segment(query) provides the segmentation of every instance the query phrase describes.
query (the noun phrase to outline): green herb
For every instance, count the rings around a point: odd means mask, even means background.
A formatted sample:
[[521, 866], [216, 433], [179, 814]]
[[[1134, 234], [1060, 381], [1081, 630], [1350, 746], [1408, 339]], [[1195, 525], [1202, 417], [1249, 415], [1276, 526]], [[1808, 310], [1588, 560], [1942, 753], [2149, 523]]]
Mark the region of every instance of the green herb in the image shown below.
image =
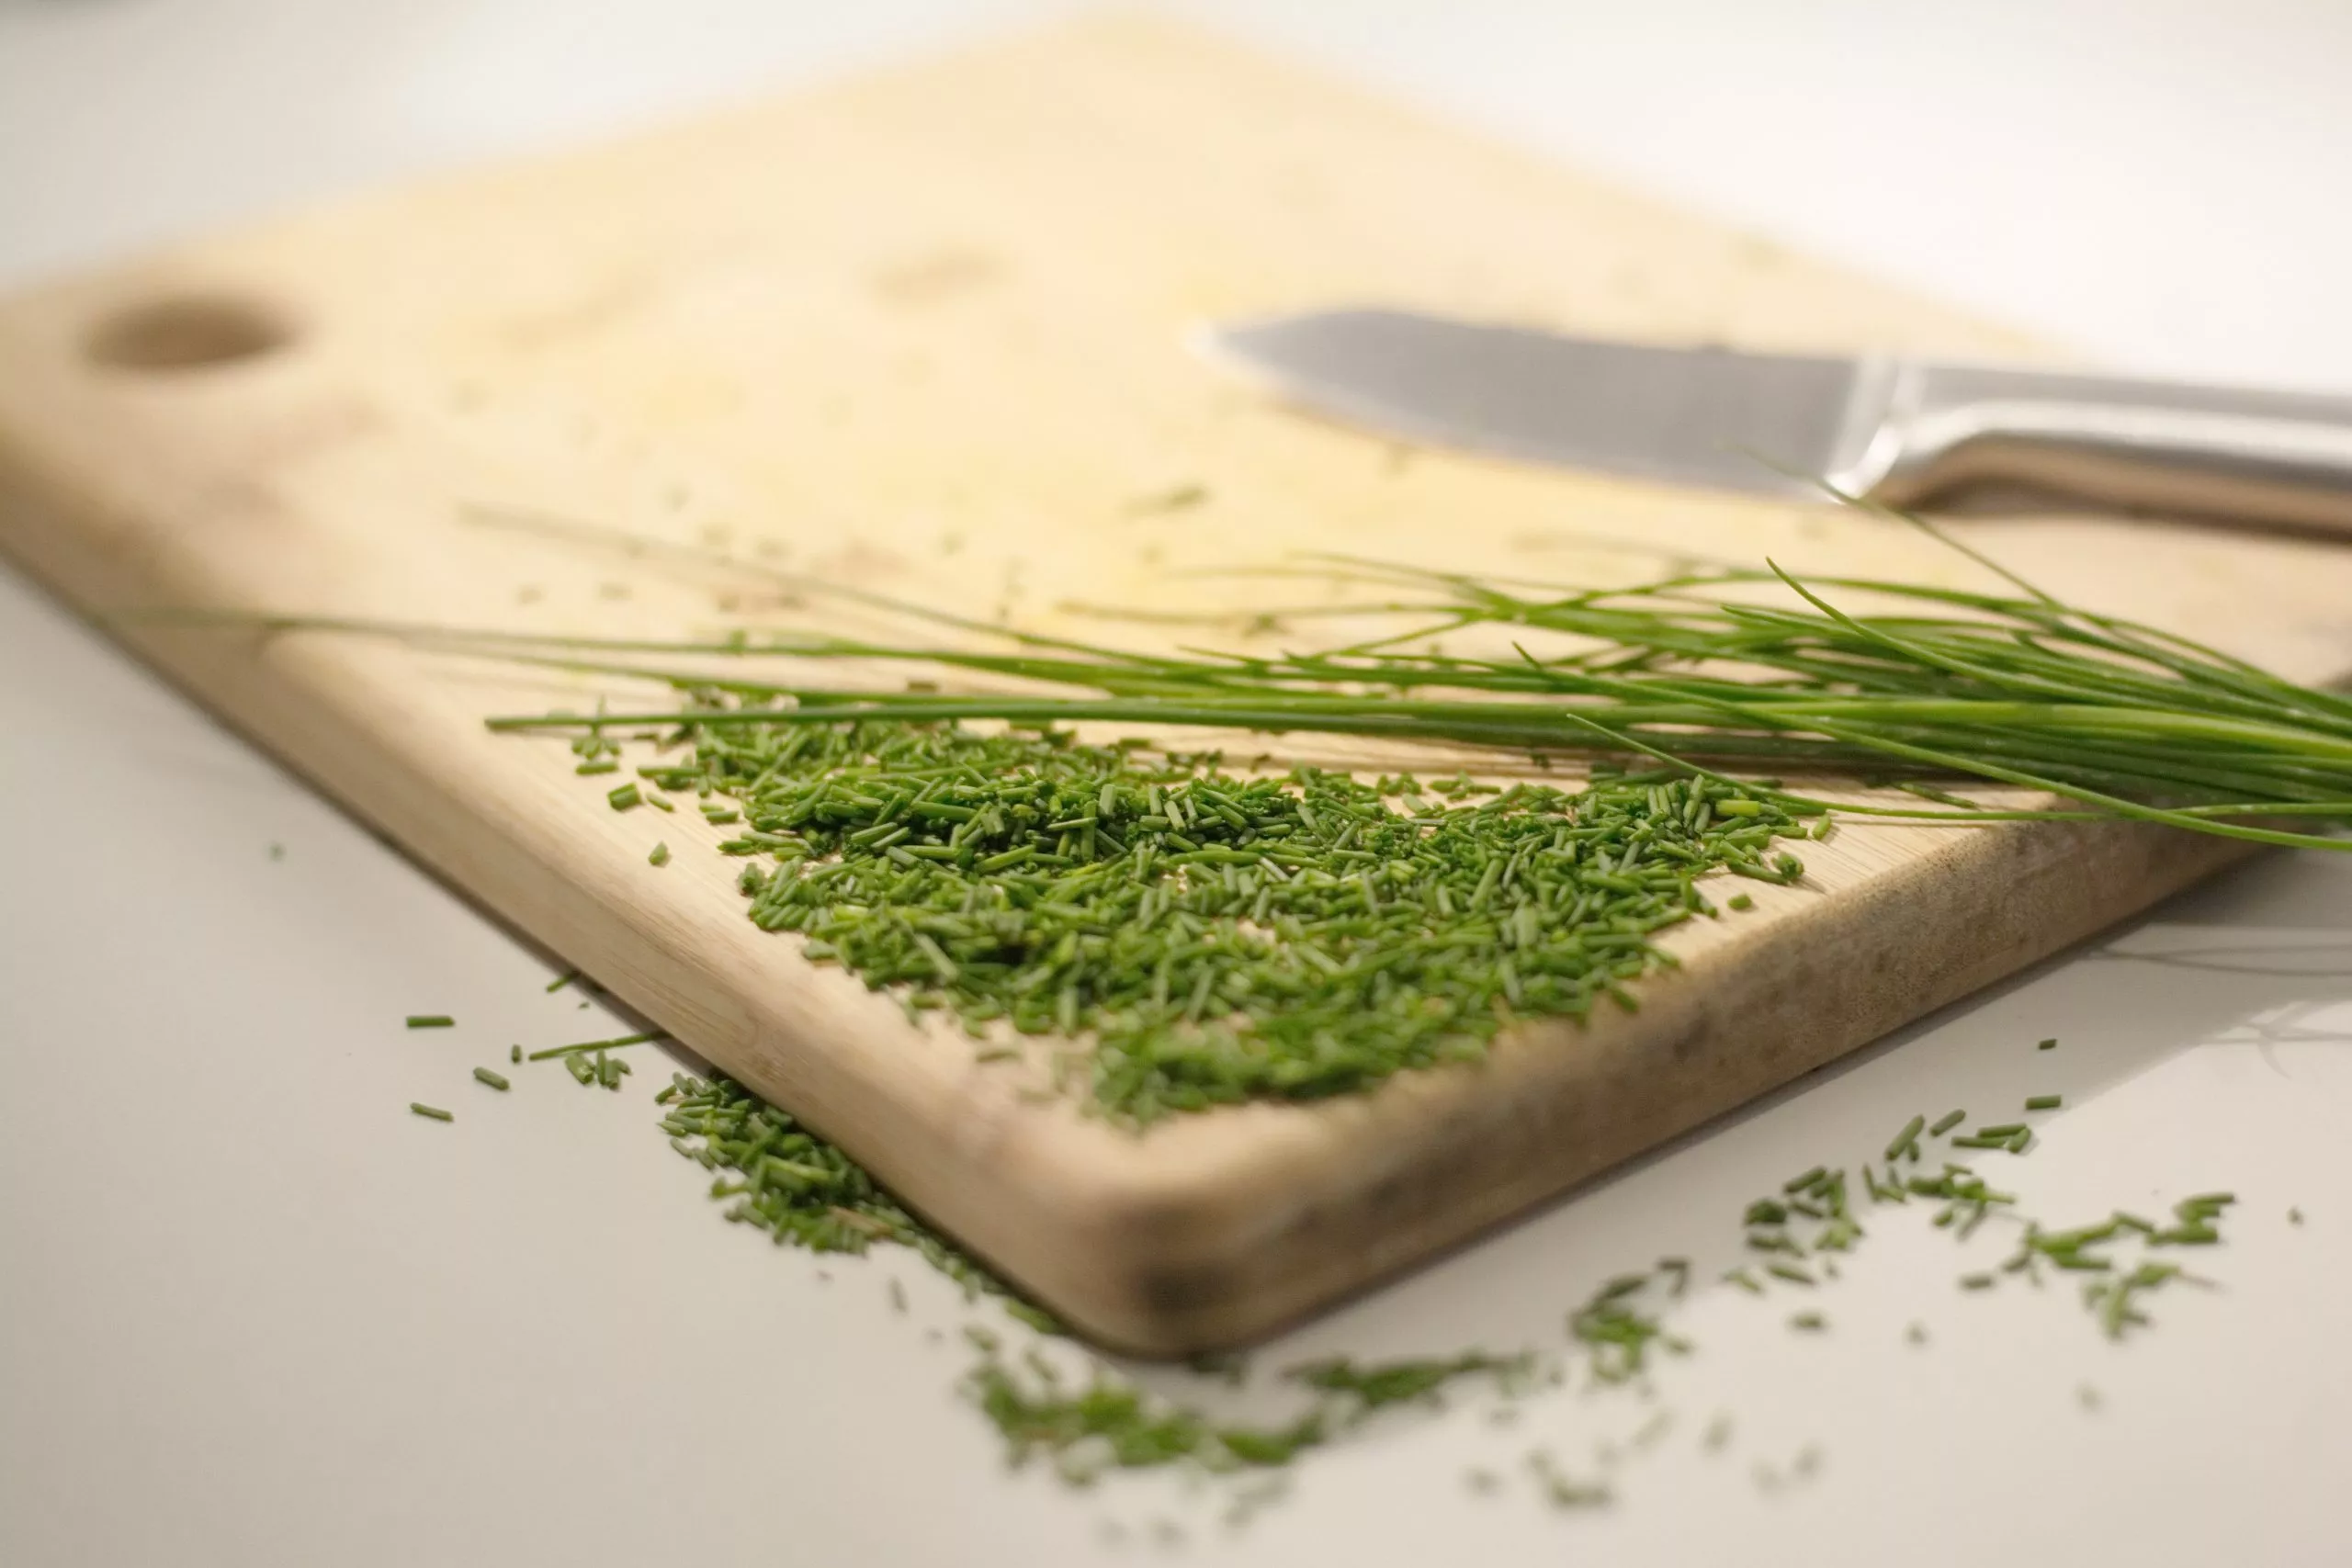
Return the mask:
[[[730, 692], [806, 699], [792, 706], [752, 705], [727, 722], [775, 728], [853, 719], [1148, 723], [1356, 734], [1532, 749], [1809, 768], [1952, 776], [2047, 792], [2071, 803], [2057, 812], [1939, 805], [1843, 807], [1854, 813], [1963, 819], [2120, 816], [2258, 842], [2343, 851], [2346, 839], [2263, 825], [2263, 818], [2352, 818], [2352, 699], [2281, 679], [2175, 634], [2065, 605], [1914, 518], [1906, 520], [2009, 581], [2014, 594], [1849, 577], [1802, 581], [1776, 568], [1693, 573], [1636, 589], [1513, 592], [1513, 585], [1377, 562], [1329, 562], [1319, 571], [1376, 586], [1402, 631], [1372, 646], [1263, 658], [1142, 655], [1065, 637], [1044, 637], [796, 577], [794, 589], [1013, 643], [1012, 652], [808, 637], [689, 645], [553, 637], [288, 617], [248, 617], [269, 626], [389, 633], [454, 649], [553, 659], [570, 668], [645, 670], [610, 656], [656, 653], [911, 660], [986, 675], [1014, 674], [1093, 695], [899, 694], [728, 681]], [[1413, 643], [1487, 626], [1508, 628], [1517, 645], [1509, 658], [1399, 651]], [[605, 713], [593, 719], [522, 717], [492, 721], [501, 730], [661, 725], [672, 713]], [[682, 548], [560, 523], [533, 530], [603, 545]], [[1890, 602], [1896, 612], [1853, 614], [1826, 595]], [[1746, 597], [1760, 585], [1786, 589], [1794, 604], [1758, 604]], [[752, 573], [760, 564], [688, 548], [683, 553]], [[1714, 671], [1728, 663], [1769, 678], [1731, 680]], [[1538, 652], [1532, 638], [1568, 638], [1565, 652]]]
[[411, 1102], [409, 1108], [414, 1115], [445, 1122], [454, 1122], [453, 1113], [446, 1110], [416, 1102]]
[[669, 1036], [660, 1031], [640, 1033], [608, 1039], [590, 1041], [548, 1048], [528, 1054], [524, 1059], [534, 1062], [556, 1058], [578, 1056], [667, 1040]]
[[1477, 1374], [1490, 1375], [1508, 1387], [1527, 1376], [1532, 1359], [1525, 1354], [1506, 1357], [1473, 1352], [1456, 1358], [1411, 1359], [1362, 1366], [1345, 1358], [1318, 1360], [1289, 1369], [1284, 1375], [1293, 1382], [1329, 1393], [1345, 1394], [1355, 1403], [1357, 1417], [1389, 1405], [1430, 1398], [1456, 1379]]
[[671, 858], [671, 852], [665, 842], [657, 841], [649, 854], [648, 859], [651, 865], [658, 867], [666, 865]]
[[606, 797], [611, 808], [616, 811], [625, 811], [640, 804], [643, 798], [638, 783], [631, 782], [616, 787], [609, 792]]
[[2055, 1094], [2030, 1096], [2024, 1102], [2024, 1109], [2028, 1111], [2038, 1111], [2060, 1109], [2063, 1104], [2063, 1096]]
[[1578, 1509], [1605, 1506], [1613, 1502], [1613, 1490], [1605, 1483], [1589, 1483], [1574, 1480], [1560, 1469], [1549, 1451], [1538, 1450], [1531, 1453], [1527, 1461], [1544, 1497], [1557, 1508]]
[[1736, 911], [1747, 912], [1753, 909], [1755, 906], [1753, 897], [1745, 892], [1732, 896], [1726, 901], [1727, 907]]
[[1964, 1121], [1966, 1113], [1964, 1110], [1954, 1110], [1939, 1119], [1928, 1130], [1932, 1135], [1942, 1136]]
[[1826, 1330], [1827, 1323], [1824, 1314], [1810, 1311], [1794, 1314], [1788, 1322], [1792, 1329], [1803, 1332], [1821, 1332]]
[[1915, 1113], [1885, 1148], [1883, 1157], [1891, 1163], [1905, 1153], [1917, 1154], [1918, 1139], [1926, 1124], [1926, 1117]]
[[696, 710], [677, 732], [691, 752], [641, 771], [661, 787], [722, 794], [741, 803], [748, 828], [721, 848], [750, 862], [739, 882], [755, 924], [803, 935], [808, 957], [845, 967], [916, 1011], [947, 1011], [989, 1051], [1018, 1033], [1091, 1034], [1090, 1097], [1096, 1107], [1135, 1122], [1253, 1099], [1307, 1100], [1367, 1089], [1397, 1072], [1477, 1057], [1514, 1016], [1586, 1016], [1595, 1006], [1634, 1007], [1630, 984], [1668, 963], [1654, 936], [1704, 911], [1697, 879], [1716, 869], [1781, 882], [1803, 868], [1770, 847], [1796, 820], [1778, 807], [1716, 782], [1656, 772], [1616, 775], [1577, 794], [1523, 784], [1451, 806], [1431, 806], [1410, 777], [1369, 784], [1305, 767], [1280, 777], [1238, 778], [1204, 759], [1161, 756], [1135, 746], [1084, 747], [1061, 735], [993, 734], [888, 723], [763, 728], [719, 723], [744, 711], [723, 703]]
[[524, 1059], [523, 1054], [520, 1044], [516, 1043], [510, 1046], [510, 1064], [520, 1064]]
[[2041, 1039], [2037, 1045], [2037, 1050], [2047, 1051], [2056, 1048], [2059, 1041], [2054, 1037]]
[[511, 1087], [510, 1079], [488, 1067], [477, 1066], [471, 1072], [475, 1079], [499, 1091], [508, 1091]]
[[[1594, 1379], [1603, 1384], [1624, 1382], [1645, 1371], [1653, 1348], [1668, 1354], [1685, 1354], [1688, 1344], [1667, 1331], [1659, 1318], [1641, 1306], [1640, 1301], [1656, 1274], [1628, 1274], [1609, 1281], [1569, 1316], [1567, 1326], [1571, 1337], [1589, 1349]], [[1674, 1269], [1660, 1266], [1670, 1283], [1680, 1277]]]
[[409, 1015], [405, 1021], [406, 1027], [412, 1030], [448, 1028], [454, 1026], [454, 1018], [445, 1015]]
[[552, 993], [560, 990], [579, 977], [579, 972], [575, 970], [567, 970], [551, 980], [545, 987], [546, 992]]

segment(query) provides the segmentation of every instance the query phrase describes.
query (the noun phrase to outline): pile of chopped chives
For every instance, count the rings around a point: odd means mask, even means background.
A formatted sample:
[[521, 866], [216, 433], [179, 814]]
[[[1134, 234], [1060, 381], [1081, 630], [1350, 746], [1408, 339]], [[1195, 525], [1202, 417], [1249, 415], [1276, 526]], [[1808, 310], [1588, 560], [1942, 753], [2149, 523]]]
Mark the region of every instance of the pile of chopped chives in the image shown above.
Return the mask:
[[911, 1014], [941, 1010], [997, 1049], [1019, 1034], [1091, 1040], [1091, 1101], [1135, 1122], [1249, 1100], [1305, 1100], [1371, 1089], [1396, 1072], [1477, 1055], [1514, 1017], [1584, 1017], [1597, 1005], [1635, 1006], [1629, 985], [1671, 961], [1653, 944], [1658, 931], [1716, 910], [1699, 885], [1718, 873], [1787, 884], [1804, 870], [1775, 840], [1804, 832], [1797, 808], [1722, 781], [1668, 772], [1600, 777], [1581, 791], [1388, 778], [1371, 784], [1310, 768], [1254, 779], [1219, 770], [1215, 758], [1161, 756], [1137, 745], [1086, 746], [1059, 734], [978, 734], [956, 727], [883, 722], [782, 727], [738, 724], [743, 706], [715, 695], [682, 716], [671, 740], [689, 754], [637, 770], [650, 787], [733, 802], [745, 826], [721, 848], [750, 861], [738, 882], [757, 925], [806, 937], [805, 953], [899, 996]]

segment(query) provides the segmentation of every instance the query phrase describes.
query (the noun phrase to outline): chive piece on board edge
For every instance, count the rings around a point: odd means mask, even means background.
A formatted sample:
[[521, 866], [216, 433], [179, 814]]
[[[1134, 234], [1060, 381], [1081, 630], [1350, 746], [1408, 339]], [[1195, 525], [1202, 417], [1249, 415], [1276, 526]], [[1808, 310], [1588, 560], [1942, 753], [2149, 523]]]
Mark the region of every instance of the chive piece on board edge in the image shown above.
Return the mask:
[[446, 1110], [417, 1102], [410, 1102], [409, 1109], [414, 1115], [445, 1122], [454, 1122], [454, 1114]]

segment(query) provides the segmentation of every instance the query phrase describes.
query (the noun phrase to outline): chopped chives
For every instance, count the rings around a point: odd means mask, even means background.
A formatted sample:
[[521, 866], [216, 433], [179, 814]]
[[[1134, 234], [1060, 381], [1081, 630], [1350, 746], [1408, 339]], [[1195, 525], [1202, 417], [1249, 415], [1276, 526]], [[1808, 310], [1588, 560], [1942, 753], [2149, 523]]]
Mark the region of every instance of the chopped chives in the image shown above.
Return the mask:
[[2064, 1097], [2055, 1093], [2029, 1097], [2024, 1103], [2024, 1109], [2029, 1111], [2051, 1111], [2062, 1108]]
[[1924, 1114], [1915, 1114], [1884, 1149], [1884, 1158], [1891, 1163], [1905, 1151], [1916, 1148], [1917, 1140], [1926, 1124]]
[[420, 1117], [447, 1122], [454, 1121], [453, 1113], [446, 1110], [417, 1102], [410, 1102], [409, 1108], [413, 1113]]
[[506, 1091], [511, 1088], [510, 1081], [505, 1077], [488, 1067], [477, 1066], [471, 1071], [474, 1078], [496, 1090]]
[[454, 1027], [454, 1019], [447, 1015], [408, 1015], [404, 1025], [411, 1030], [448, 1028]]
[[649, 864], [658, 867], [666, 865], [671, 858], [671, 852], [665, 842], [657, 841], [648, 855]]
[[533, 1062], [599, 1052], [666, 1040], [669, 1036], [660, 1032], [650, 1032], [616, 1038], [584, 1042], [544, 1049], [527, 1054], [526, 1060]]
[[606, 798], [612, 809], [616, 811], [625, 811], [638, 806], [643, 798], [639, 784], [633, 781], [616, 787], [608, 793]]
[[1783, 1184], [1782, 1192], [1792, 1194], [1808, 1191], [1817, 1183], [1826, 1178], [1828, 1172], [1826, 1167], [1817, 1165], [1795, 1178], [1790, 1179]]
[[1965, 1120], [1966, 1113], [1964, 1109], [1955, 1109], [1936, 1121], [1928, 1130], [1932, 1135], [1942, 1136]]
[[2044, 1051], [2054, 1049], [2058, 1044], [2058, 1040], [2054, 1037], [2041, 1039], [2038, 1043], [2037, 1049]]

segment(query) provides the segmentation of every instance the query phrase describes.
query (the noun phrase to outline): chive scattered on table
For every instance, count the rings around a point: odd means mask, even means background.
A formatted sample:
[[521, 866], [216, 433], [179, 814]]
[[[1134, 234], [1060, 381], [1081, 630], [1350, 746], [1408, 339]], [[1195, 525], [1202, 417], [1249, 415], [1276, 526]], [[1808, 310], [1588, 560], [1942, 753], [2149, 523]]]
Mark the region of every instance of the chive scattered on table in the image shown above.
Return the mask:
[[453, 1113], [447, 1110], [417, 1102], [411, 1102], [409, 1108], [412, 1112], [420, 1117], [447, 1122], [454, 1121]]
[[662, 1032], [648, 1032], [616, 1038], [588, 1041], [551, 1047], [526, 1054], [525, 1060], [533, 1062], [559, 1058], [574, 1057], [666, 1040], [670, 1037]]
[[471, 1072], [475, 1079], [496, 1090], [504, 1091], [511, 1089], [511, 1083], [507, 1077], [492, 1069], [477, 1066]]
[[2038, 1111], [2060, 1109], [2063, 1104], [2063, 1096], [2055, 1093], [2029, 1097], [2024, 1102], [2024, 1109], [2029, 1111]]
[[404, 1025], [411, 1030], [448, 1028], [454, 1027], [454, 1019], [447, 1015], [408, 1015]]

